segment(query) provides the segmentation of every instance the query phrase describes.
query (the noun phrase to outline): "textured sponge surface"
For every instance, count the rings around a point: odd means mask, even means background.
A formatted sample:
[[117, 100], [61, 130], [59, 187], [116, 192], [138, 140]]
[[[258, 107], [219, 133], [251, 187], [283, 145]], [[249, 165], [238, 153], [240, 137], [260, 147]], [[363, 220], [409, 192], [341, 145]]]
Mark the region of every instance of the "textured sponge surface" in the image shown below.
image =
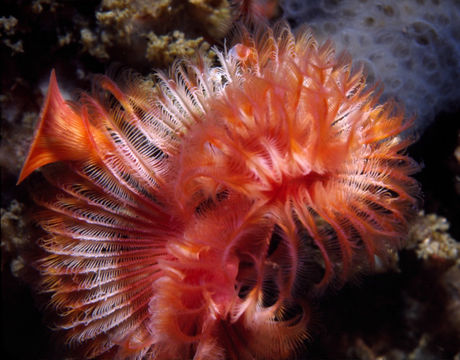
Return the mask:
[[352, 54], [353, 58], [363, 63], [368, 74], [368, 82], [381, 81], [384, 85], [383, 98], [394, 98], [404, 104], [407, 113], [417, 115], [416, 128], [420, 132], [429, 124], [440, 110], [454, 110], [460, 102], [460, 88], [458, 84], [460, 77], [460, 2], [455, 0], [389, 0], [385, 1], [373, 0], [283, 0], [284, 15], [294, 24], [307, 23], [320, 39], [333, 39], [338, 51], [345, 50]]

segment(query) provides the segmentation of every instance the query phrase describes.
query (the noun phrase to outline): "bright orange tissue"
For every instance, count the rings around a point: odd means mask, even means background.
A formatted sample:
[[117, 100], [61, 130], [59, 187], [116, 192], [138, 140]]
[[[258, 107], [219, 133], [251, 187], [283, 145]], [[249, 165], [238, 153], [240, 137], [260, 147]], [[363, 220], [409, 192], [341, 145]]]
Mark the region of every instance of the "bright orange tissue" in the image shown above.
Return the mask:
[[36, 169], [48, 164], [60, 161], [81, 160], [89, 157], [91, 153], [96, 151], [93, 138], [95, 130], [93, 126], [89, 123], [87, 114], [83, 108], [82, 114], [79, 114], [66, 103], [62, 96], [57, 83], [55, 72], [53, 69], [50, 77], [49, 86], [45, 102], [42, 108], [39, 121], [36, 128], [33, 141], [19, 177], [18, 184], [22, 182], [28, 175]]

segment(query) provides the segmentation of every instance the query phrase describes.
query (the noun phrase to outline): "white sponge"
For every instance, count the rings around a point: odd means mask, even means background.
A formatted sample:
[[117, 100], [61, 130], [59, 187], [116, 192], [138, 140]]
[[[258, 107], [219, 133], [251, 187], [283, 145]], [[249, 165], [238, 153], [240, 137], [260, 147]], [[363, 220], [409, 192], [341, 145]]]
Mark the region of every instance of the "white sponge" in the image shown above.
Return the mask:
[[454, 110], [460, 108], [460, 2], [455, 0], [294, 0], [283, 0], [282, 5], [285, 17], [294, 25], [305, 23], [311, 26], [319, 39], [331, 39], [335, 42], [338, 51], [345, 50], [351, 54], [354, 60], [364, 62], [370, 83], [376, 80], [383, 82], [385, 88], [383, 98], [395, 98], [404, 104], [407, 114], [417, 114], [416, 129], [421, 132], [440, 110]]

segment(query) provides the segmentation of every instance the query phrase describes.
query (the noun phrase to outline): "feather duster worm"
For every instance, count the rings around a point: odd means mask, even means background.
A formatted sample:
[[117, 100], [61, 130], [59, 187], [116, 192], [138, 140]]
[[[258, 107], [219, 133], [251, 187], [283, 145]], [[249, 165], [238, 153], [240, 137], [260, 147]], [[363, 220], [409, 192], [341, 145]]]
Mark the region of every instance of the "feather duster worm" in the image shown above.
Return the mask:
[[59, 162], [42, 170], [52, 187], [35, 200], [46, 209], [40, 215], [40, 224], [50, 235], [39, 242], [48, 255], [38, 262], [42, 275], [41, 290], [51, 292], [51, 304], [61, 316], [57, 327], [66, 330], [68, 343], [82, 345], [87, 358], [167, 359], [288, 358], [307, 336], [306, 327], [309, 317], [308, 296], [330, 284], [343, 281], [357, 271], [373, 265], [375, 255], [384, 259], [388, 247], [396, 247], [404, 236], [407, 220], [412, 212], [419, 187], [410, 176], [418, 166], [402, 152], [410, 142], [397, 136], [411, 124], [390, 105], [378, 105], [373, 90], [366, 90], [362, 70], [352, 72], [350, 60], [345, 56], [336, 57], [330, 42], [319, 46], [307, 29], [301, 29], [295, 37], [284, 23], [273, 30], [264, 27], [252, 35], [242, 28], [239, 41], [229, 52], [217, 53], [221, 65], [213, 67], [202, 59], [176, 64], [168, 76], [160, 72], [157, 92], [145, 88], [139, 80], [132, 79], [120, 87], [106, 77], [99, 77], [92, 95], [83, 95], [78, 104], [63, 101], [53, 72], [33, 144], [18, 181], [43, 165]]

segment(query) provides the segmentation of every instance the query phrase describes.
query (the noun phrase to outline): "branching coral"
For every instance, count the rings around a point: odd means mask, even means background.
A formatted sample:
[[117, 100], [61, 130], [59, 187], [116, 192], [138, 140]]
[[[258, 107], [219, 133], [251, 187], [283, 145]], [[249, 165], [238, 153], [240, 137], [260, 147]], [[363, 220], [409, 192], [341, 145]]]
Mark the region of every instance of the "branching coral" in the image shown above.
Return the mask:
[[332, 283], [345, 280], [358, 271], [373, 266], [375, 255], [385, 260], [387, 247], [396, 247], [405, 235], [407, 221], [415, 207], [418, 185], [410, 176], [418, 167], [403, 151], [411, 141], [397, 136], [411, 124], [391, 104], [377, 105], [377, 95], [366, 89], [362, 70], [353, 71], [349, 57], [335, 55], [331, 42], [319, 45], [307, 29], [301, 29], [295, 37], [284, 23], [273, 30], [263, 27], [253, 34], [241, 28], [239, 40], [228, 52], [217, 52], [220, 66], [212, 66], [203, 58], [175, 65], [169, 76], [158, 72], [158, 89], [150, 91], [131, 75], [120, 87], [106, 77], [99, 77], [92, 95], [83, 95], [78, 104], [63, 101], [54, 73], [32, 147], [20, 177], [20, 182], [37, 168], [56, 162], [42, 170], [52, 189], [35, 193], [36, 201], [46, 209], [39, 216], [40, 225], [50, 234], [40, 244], [49, 254], [38, 263], [43, 275], [40, 289], [51, 293], [51, 305], [62, 315], [58, 327], [67, 331], [68, 342], [85, 346], [85, 357], [166, 359], [177, 358], [288, 358], [306, 338], [309, 315], [308, 296]]

